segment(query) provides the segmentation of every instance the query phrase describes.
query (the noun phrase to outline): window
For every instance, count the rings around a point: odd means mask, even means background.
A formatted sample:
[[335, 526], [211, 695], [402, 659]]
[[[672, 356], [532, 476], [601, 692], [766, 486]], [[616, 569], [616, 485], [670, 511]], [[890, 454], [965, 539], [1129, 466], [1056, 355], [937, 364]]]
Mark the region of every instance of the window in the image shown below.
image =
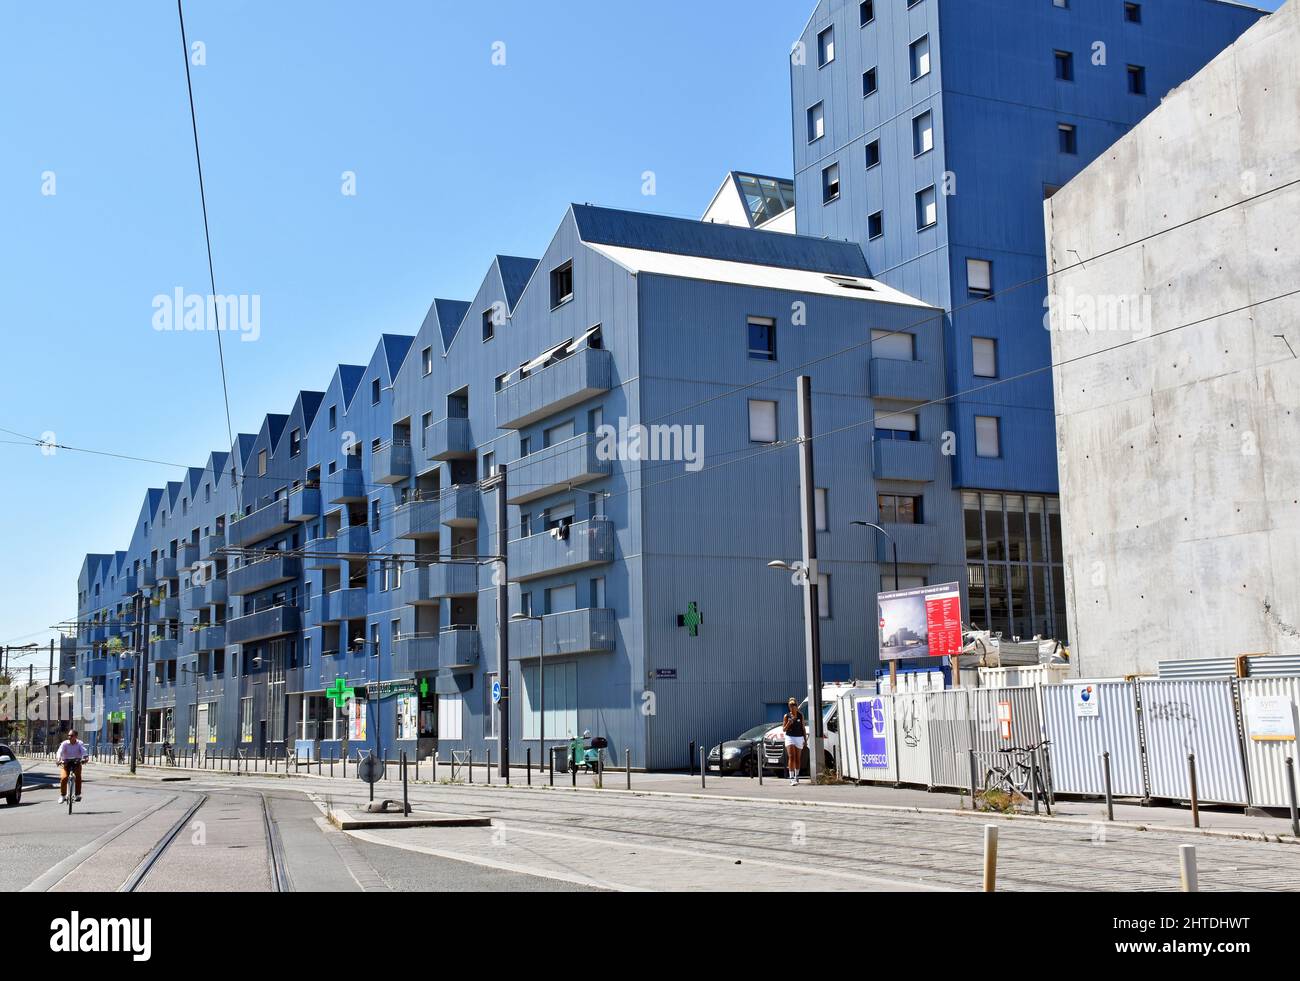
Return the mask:
[[862, 79], [862, 93], [865, 98], [876, 93], [878, 85], [877, 80], [877, 68], [873, 67], [864, 72]]
[[820, 619], [829, 619], [831, 615], [830, 590], [830, 574], [822, 573], [818, 575], [818, 614]]
[[[566, 739], [578, 732], [577, 689], [577, 664], [572, 661], [553, 664], [548, 656], [543, 666], [545, 686], [544, 697], [545, 708], [544, 731], [547, 738]], [[523, 683], [522, 728], [521, 740], [537, 740], [542, 736], [543, 721], [540, 706], [543, 700], [537, 663], [533, 663], [523, 669], [521, 679]]]
[[909, 50], [911, 80], [916, 81], [930, 72], [930, 51], [928, 34], [911, 43]]
[[860, 26], [865, 26], [874, 20], [874, 4], [873, 0], [862, 0], [859, 6], [860, 16]]
[[997, 355], [996, 340], [991, 338], [974, 337], [972, 341], [973, 372], [976, 377], [997, 378]]
[[[490, 340], [494, 335], [494, 325], [493, 310], [490, 309], [483, 312], [482, 317], [482, 341]], [[553, 296], [552, 306], [559, 305]]]
[[543, 446], [548, 447], [571, 439], [576, 433], [575, 420], [571, 418], [563, 422], [543, 430]]
[[551, 293], [551, 307], [555, 308], [571, 299], [573, 294], [573, 266], [571, 260], [552, 270], [550, 275]]
[[916, 196], [916, 207], [917, 229], [922, 230], [937, 224], [937, 200], [935, 187], [931, 186], [918, 192]]
[[244, 743], [253, 743], [253, 700], [250, 696], [240, 699], [240, 741]]
[[921, 497], [909, 495], [878, 494], [878, 507], [879, 519], [882, 524], [922, 524]]
[[301, 448], [301, 431], [296, 429], [291, 431], [290, 436], [290, 443], [289, 448], [291, 458], [299, 455]]
[[1146, 91], [1145, 68], [1141, 66], [1129, 65], [1127, 71], [1128, 93], [1138, 95], [1145, 95]]
[[1053, 5], [1057, 8], [1064, 9], [1068, 9], [1069, 4], [1069, 0], [1053, 0]]
[[807, 110], [807, 143], [812, 143], [824, 136], [825, 129], [824, 116], [824, 104], [820, 102]]
[[494, 454], [491, 452], [485, 452], [482, 457], [482, 472], [484, 477], [491, 477], [496, 475], [496, 468], [494, 460]]
[[1071, 124], [1058, 124], [1058, 131], [1059, 149], [1061, 153], [1069, 154], [1073, 154], [1077, 153], [1077, 134], [1075, 126]]
[[442, 740], [462, 740], [463, 700], [462, 695], [439, 695], [437, 699], [437, 718], [438, 738]]
[[911, 361], [915, 360], [915, 335], [905, 331], [895, 331], [875, 328], [872, 332], [871, 357], [889, 360]]
[[1141, 7], [1140, 3], [1134, 2], [1125, 2], [1123, 8], [1124, 16], [1124, 20], [1129, 23], [1140, 24], [1142, 20]]
[[817, 38], [819, 67], [824, 67], [834, 60], [835, 55], [834, 46], [834, 31], [833, 26], [825, 29], [819, 33]]
[[337, 420], [337, 408], [334, 404], [329, 407], [329, 423], [328, 427], [330, 431], [336, 430]]
[[876, 415], [875, 424], [875, 435], [877, 439], [908, 441], [916, 441], [918, 421], [915, 413], [885, 413]]
[[823, 170], [822, 174], [823, 194], [823, 204], [828, 203], [838, 198], [840, 193], [839, 169], [838, 164], [832, 164]]
[[1054, 51], [1055, 73], [1056, 80], [1069, 81], [1074, 81], [1073, 60], [1073, 56], [1071, 52], [1060, 50]]
[[372, 623], [370, 631], [370, 647], [369, 654], [372, 656], [378, 656], [380, 648], [380, 627], [378, 623]]
[[494, 384], [494, 390], [498, 392], [502, 390], [504, 386], [509, 373], [504, 373], [495, 377]]
[[776, 361], [775, 341], [776, 329], [775, 319], [758, 317], [749, 317], [748, 322], [748, 357], [753, 360]]
[[1000, 447], [999, 418], [991, 416], [975, 416], [976, 438], [976, 456], [987, 458], [995, 458], [1000, 457]]
[[749, 420], [749, 437], [751, 442], [760, 443], [773, 443], [777, 441], [777, 405], [776, 401], [758, 400], [749, 400], [748, 404]]
[[381, 398], [381, 380], [377, 378], [372, 380], [371, 393], [372, 405], [378, 405]]
[[258, 476], [265, 476], [267, 472], [267, 450], [260, 450], [258, 457]]
[[908, 9], [912, 8], [919, 4], [922, 0], [907, 0], [907, 5]]
[[933, 149], [934, 145], [932, 111], [926, 111], [913, 119], [913, 146], [914, 156], [918, 156]]
[[828, 531], [827, 508], [828, 492], [826, 488], [815, 488], [814, 496], [815, 508], [815, 531]]
[[883, 212], [878, 211], [868, 216], [868, 234], [870, 239], [876, 239], [883, 236]]
[[979, 298], [987, 297], [992, 294], [991, 275], [991, 261], [987, 260], [968, 258], [966, 262], [968, 289], [969, 296]]
[[398, 643], [401, 637], [401, 619], [392, 619], [390, 622], [390, 656], [396, 654]]
[[867, 143], [865, 147], [865, 156], [866, 168], [870, 169], [880, 164], [881, 159], [879, 139]]
[[380, 531], [380, 503], [378, 499], [374, 499], [371, 503], [371, 527], [372, 531], [376, 532]]

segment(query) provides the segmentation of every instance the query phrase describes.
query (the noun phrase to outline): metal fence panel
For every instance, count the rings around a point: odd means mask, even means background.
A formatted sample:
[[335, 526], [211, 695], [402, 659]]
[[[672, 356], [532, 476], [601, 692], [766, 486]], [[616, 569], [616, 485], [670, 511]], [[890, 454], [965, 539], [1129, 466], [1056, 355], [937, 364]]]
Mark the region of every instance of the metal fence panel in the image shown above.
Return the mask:
[[1300, 676], [1300, 655], [1268, 655], [1247, 657], [1247, 674], [1251, 677], [1291, 677]]
[[[1251, 700], [1270, 697], [1288, 700], [1290, 704], [1290, 731], [1295, 734], [1297, 706], [1300, 702], [1300, 677], [1257, 677], [1241, 679], [1238, 683], [1241, 709], [1245, 731], [1245, 749], [1250, 799], [1252, 805], [1260, 807], [1289, 807], [1290, 801], [1285, 759], [1296, 755], [1296, 740], [1252, 738], [1251, 718], [1254, 707]], [[1263, 727], [1257, 722], [1255, 728], [1256, 735], [1260, 735]]]
[[[1147, 792], [1142, 761], [1136, 694], [1132, 685], [1125, 682], [1073, 682], [1065, 684], [1042, 686], [1039, 690], [1044, 735], [1050, 740], [1049, 755], [1054, 792], [1104, 796], [1103, 752], [1110, 752], [1112, 791], [1116, 796], [1145, 797]], [[1077, 688], [1082, 685], [1091, 686], [1090, 698], [1097, 714], [1079, 714]]]
[[941, 692], [931, 692], [922, 696], [926, 703], [925, 715], [931, 765], [931, 787], [968, 788], [970, 779], [969, 752], [971, 745], [970, 691], [963, 689], [951, 689]]
[[1188, 754], [1195, 753], [1199, 800], [1244, 805], [1247, 801], [1245, 770], [1239, 737], [1232, 679], [1214, 680], [1144, 680], [1137, 684], [1147, 759], [1150, 793], [1152, 797], [1190, 800]]
[[906, 783], [919, 784], [929, 787], [933, 785], [927, 693], [918, 693], [894, 696], [894, 731], [897, 748], [899, 781]]
[[[1042, 729], [1039, 719], [1037, 698], [1034, 687], [976, 689], [970, 693], [974, 746], [978, 753], [987, 754], [1013, 747], [1026, 747], [1040, 742]], [[1010, 739], [1004, 738], [999, 723], [999, 706], [1004, 703], [1009, 705], [1011, 714]]]
[[855, 692], [841, 699], [841, 707], [847, 706], [849, 710], [841, 719], [844, 752], [839, 767], [842, 777], [861, 781], [897, 781], [898, 763], [893, 730], [893, 697]]

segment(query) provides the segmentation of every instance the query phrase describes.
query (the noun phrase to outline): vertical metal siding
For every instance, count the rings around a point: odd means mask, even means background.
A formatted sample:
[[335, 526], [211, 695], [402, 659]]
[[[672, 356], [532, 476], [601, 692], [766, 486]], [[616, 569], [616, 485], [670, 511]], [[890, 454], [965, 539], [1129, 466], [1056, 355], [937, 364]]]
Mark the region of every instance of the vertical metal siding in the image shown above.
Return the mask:
[[1113, 793], [1118, 796], [1146, 797], [1147, 791], [1143, 768], [1136, 694], [1131, 684], [1123, 682], [1094, 682], [1100, 713], [1095, 717], [1076, 717], [1074, 708], [1075, 684], [1047, 685], [1039, 689], [1043, 725], [1046, 737], [1051, 740], [1050, 753], [1053, 788], [1058, 793], [1103, 795], [1105, 790], [1101, 753], [1110, 752]]
[[[866, 694], [856, 691], [840, 700], [840, 707], [849, 709], [847, 715], [841, 712], [840, 725], [841, 730], [850, 730], [845, 733], [846, 747], [851, 747], [852, 753], [840, 763], [841, 772], [850, 779], [865, 781], [894, 782], [898, 781], [898, 758], [894, 736], [894, 701], [892, 697]], [[858, 715], [860, 707], [872, 702], [880, 702], [883, 717], [887, 762], [886, 767], [868, 767], [864, 765]]]
[[1246, 722], [1248, 708], [1246, 699], [1262, 696], [1280, 696], [1290, 698], [1294, 726], [1296, 707], [1300, 702], [1300, 678], [1263, 677], [1242, 679], [1238, 682], [1249, 788], [1250, 804], [1262, 807], [1288, 807], [1290, 802], [1284, 759], [1296, 756], [1296, 741], [1257, 741], [1250, 738]]
[[1139, 681], [1137, 685], [1146, 752], [1150, 795], [1154, 797], [1190, 800], [1188, 753], [1195, 753], [1199, 799], [1203, 801], [1236, 804], [1247, 804], [1246, 776], [1240, 743], [1232, 680]]
[[927, 697], [925, 693], [916, 693], [893, 696], [895, 742], [897, 747], [898, 769], [898, 778], [901, 782], [929, 786], [933, 785], [930, 733]]
[[964, 788], [969, 786], [969, 750], [971, 746], [971, 720], [969, 691], [962, 689], [925, 693], [927, 733], [929, 737], [932, 786]]

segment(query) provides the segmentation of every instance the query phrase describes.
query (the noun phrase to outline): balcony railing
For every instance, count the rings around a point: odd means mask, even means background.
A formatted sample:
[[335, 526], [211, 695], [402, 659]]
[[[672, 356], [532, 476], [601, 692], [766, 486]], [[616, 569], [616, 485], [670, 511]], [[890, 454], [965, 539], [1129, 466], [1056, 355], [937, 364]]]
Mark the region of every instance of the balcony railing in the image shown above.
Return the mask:
[[424, 431], [424, 441], [427, 459], [437, 461], [475, 457], [475, 451], [470, 430], [470, 422], [468, 418], [449, 417], [429, 425]]
[[321, 623], [335, 623], [347, 620], [362, 619], [367, 616], [368, 610], [366, 590], [360, 587], [350, 587], [325, 593], [321, 598], [323, 605], [321, 612]]
[[410, 477], [412, 468], [412, 448], [409, 439], [394, 439], [381, 444], [372, 451], [371, 461], [372, 480], [381, 483], [397, 483]]
[[316, 519], [321, 513], [321, 493], [319, 487], [315, 485], [301, 485], [290, 492], [288, 499], [288, 520], [295, 522], [302, 522]]
[[509, 625], [509, 655], [511, 660], [537, 659], [544, 651], [544, 656], [606, 652], [615, 650], [615, 619], [613, 610], [606, 608], [584, 608], [566, 612], [546, 615], [539, 620], [512, 620]]
[[227, 601], [228, 596], [226, 579], [218, 578], [193, 586], [187, 591], [186, 604], [189, 609], [196, 610], [209, 605], [224, 605]]
[[171, 556], [160, 556], [157, 560], [154, 567], [155, 574], [158, 580], [172, 580], [178, 578], [178, 569], [176, 557]]
[[889, 439], [876, 439], [873, 444], [873, 471], [876, 479], [927, 482], [934, 480], [936, 471], [936, 449], [930, 442]]
[[284, 498], [273, 501], [232, 522], [227, 530], [227, 536], [232, 546], [246, 546], [292, 528], [293, 524], [288, 517], [288, 501]]
[[477, 485], [473, 484], [452, 485], [444, 490], [440, 497], [440, 505], [441, 523], [451, 527], [466, 527], [476, 525], [479, 519], [480, 494]]
[[944, 380], [939, 364], [929, 361], [910, 361], [881, 358], [872, 358], [869, 367], [869, 390], [871, 395], [876, 397], [923, 401], [941, 398], [944, 393]]
[[137, 579], [137, 588], [152, 588], [156, 585], [157, 579], [153, 565], [145, 561], [141, 567]]
[[370, 531], [368, 525], [355, 525], [339, 529], [334, 536], [309, 540], [306, 547], [306, 563], [308, 568], [331, 568], [338, 565], [342, 560], [363, 561], [368, 557], [370, 546]]
[[180, 609], [178, 597], [173, 596], [162, 598], [159, 602], [151, 604], [150, 617], [154, 622], [173, 620], [178, 618]]
[[441, 501], [435, 496], [427, 496], [420, 499], [410, 500], [396, 508], [393, 513], [393, 535], [398, 538], [413, 538], [430, 537], [440, 533]]
[[301, 625], [300, 612], [297, 607], [284, 605], [268, 608], [228, 620], [226, 624], [226, 642], [231, 645], [255, 642], [277, 636], [299, 632]]
[[218, 625], [201, 626], [194, 634], [194, 650], [201, 652], [211, 652], [226, 647], [226, 627], [223, 623]]
[[225, 536], [224, 532], [203, 536], [200, 540], [200, 552], [201, 558], [212, 558], [214, 554], [225, 546]]
[[506, 429], [520, 429], [610, 389], [612, 374], [612, 359], [609, 351], [601, 349], [584, 349], [548, 366], [534, 370], [526, 377], [507, 385], [495, 394], [496, 426]]
[[392, 667], [394, 674], [412, 674], [437, 670], [440, 666], [439, 659], [439, 639], [437, 635], [418, 634], [399, 636], [394, 644]]
[[192, 569], [199, 559], [199, 546], [195, 543], [186, 542], [179, 545], [176, 558], [177, 566], [180, 571], [186, 571]]
[[367, 500], [367, 490], [363, 473], [360, 467], [359, 458], [349, 457], [358, 461], [355, 466], [351, 465], [325, 477], [323, 481], [327, 496], [331, 503], [343, 503], [363, 501]]
[[298, 579], [302, 572], [301, 561], [298, 557], [284, 556], [272, 556], [232, 570], [228, 574], [228, 594], [238, 596], [248, 595], [281, 583]]
[[454, 626], [439, 632], [437, 647], [438, 667], [447, 670], [466, 670], [474, 667], [480, 659], [480, 637], [477, 627], [469, 626]]
[[151, 661], [169, 661], [174, 660], [179, 656], [180, 646], [176, 638], [160, 638], [151, 642], [150, 657]]
[[602, 516], [568, 525], [567, 535], [557, 536], [548, 531], [541, 532], [510, 542], [508, 570], [511, 581], [522, 581], [614, 561], [614, 534], [611, 520]]
[[610, 475], [612, 462], [600, 459], [597, 452], [600, 440], [595, 434], [582, 434], [525, 456], [509, 467], [507, 483], [508, 503], [519, 504], [562, 491], [568, 487], [582, 484]]

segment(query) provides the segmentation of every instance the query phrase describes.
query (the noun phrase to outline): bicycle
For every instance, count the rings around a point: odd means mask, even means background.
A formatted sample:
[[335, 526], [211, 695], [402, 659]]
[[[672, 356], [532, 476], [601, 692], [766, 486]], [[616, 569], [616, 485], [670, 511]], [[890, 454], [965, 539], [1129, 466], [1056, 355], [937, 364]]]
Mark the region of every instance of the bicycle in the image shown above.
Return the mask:
[[1048, 746], [1051, 740], [1044, 741], [1027, 747], [1011, 747], [1003, 753], [1007, 755], [1014, 754], [1014, 758], [1006, 765], [993, 765], [986, 770], [984, 778], [984, 794], [1001, 793], [1012, 799], [1029, 799], [1036, 791], [1039, 800], [1047, 800], [1048, 796], [1043, 768], [1033, 766], [1034, 754]]
[[63, 762], [67, 776], [66, 799], [68, 814], [72, 814], [74, 801], [78, 799], [77, 786], [79, 780], [84, 759], [69, 760]]

